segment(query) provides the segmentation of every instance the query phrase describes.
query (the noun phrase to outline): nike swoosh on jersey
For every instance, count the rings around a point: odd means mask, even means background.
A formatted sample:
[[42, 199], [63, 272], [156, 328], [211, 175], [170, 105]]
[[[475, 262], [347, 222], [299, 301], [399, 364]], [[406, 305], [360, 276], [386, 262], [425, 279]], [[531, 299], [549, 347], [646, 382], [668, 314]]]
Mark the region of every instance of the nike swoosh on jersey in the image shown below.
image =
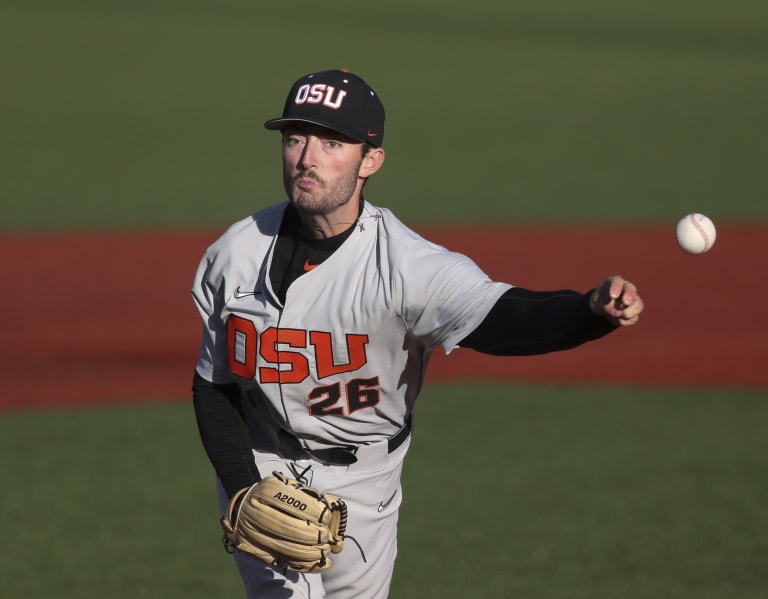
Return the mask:
[[321, 264], [310, 264], [309, 259], [307, 259], [304, 264], [303, 267], [306, 272], [310, 271], [318, 267]]
[[241, 291], [239, 285], [235, 290], [233, 295], [235, 299], [241, 299], [245, 297], [259, 295], [260, 293], [255, 291], [245, 292]]
[[378, 509], [377, 507], [378, 512], [382, 512], [387, 507], [391, 504], [397, 494], [397, 489], [390, 498], [386, 501], [380, 502]]

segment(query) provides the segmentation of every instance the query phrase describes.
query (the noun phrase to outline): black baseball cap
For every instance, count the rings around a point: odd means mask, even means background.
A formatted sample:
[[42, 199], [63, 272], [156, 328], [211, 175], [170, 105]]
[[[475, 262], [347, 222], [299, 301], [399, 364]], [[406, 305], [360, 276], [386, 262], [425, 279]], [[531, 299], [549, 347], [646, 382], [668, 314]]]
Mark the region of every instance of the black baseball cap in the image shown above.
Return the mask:
[[383, 142], [385, 113], [384, 108], [377, 94], [364, 80], [344, 69], [323, 71], [303, 76], [294, 83], [285, 102], [282, 117], [269, 120], [263, 126], [269, 130], [282, 130], [292, 122], [304, 122], [319, 125], [344, 134], [356, 140], [366, 142], [379, 148]]

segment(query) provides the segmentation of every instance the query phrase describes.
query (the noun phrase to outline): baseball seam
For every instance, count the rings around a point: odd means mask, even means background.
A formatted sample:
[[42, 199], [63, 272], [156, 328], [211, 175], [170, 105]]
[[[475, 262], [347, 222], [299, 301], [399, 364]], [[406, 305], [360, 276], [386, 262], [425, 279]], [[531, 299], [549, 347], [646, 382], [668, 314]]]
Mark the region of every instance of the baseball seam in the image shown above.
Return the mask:
[[710, 247], [710, 241], [708, 236], [706, 232], [696, 219], [695, 215], [690, 215], [690, 219], [694, 227], [701, 235], [704, 241], [704, 251], [707, 251]]

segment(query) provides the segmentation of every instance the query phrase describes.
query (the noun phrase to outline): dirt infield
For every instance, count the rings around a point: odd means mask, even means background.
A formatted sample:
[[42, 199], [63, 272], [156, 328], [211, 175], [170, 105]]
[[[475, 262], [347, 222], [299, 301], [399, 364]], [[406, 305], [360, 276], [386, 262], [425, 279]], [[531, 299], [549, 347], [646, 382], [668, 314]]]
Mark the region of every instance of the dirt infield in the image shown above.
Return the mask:
[[[454, 250], [467, 253], [494, 278], [534, 289], [574, 288], [584, 291], [607, 275], [619, 272], [638, 284], [647, 306], [641, 325], [569, 352], [526, 358], [491, 358], [461, 349], [447, 357], [438, 352], [431, 365], [428, 380], [473, 380], [568, 384], [715, 387], [768, 389], [768, 280], [765, 275], [767, 226], [720, 226], [716, 247], [706, 255], [690, 256], [678, 249], [670, 229], [580, 228], [417, 229], [427, 237]], [[3, 341], [0, 346], [1, 408], [30, 408], [187, 398], [198, 345], [199, 321], [188, 292], [199, 257], [218, 231], [179, 233], [129, 233], [0, 237], [0, 250], [5, 259], [0, 307]]]

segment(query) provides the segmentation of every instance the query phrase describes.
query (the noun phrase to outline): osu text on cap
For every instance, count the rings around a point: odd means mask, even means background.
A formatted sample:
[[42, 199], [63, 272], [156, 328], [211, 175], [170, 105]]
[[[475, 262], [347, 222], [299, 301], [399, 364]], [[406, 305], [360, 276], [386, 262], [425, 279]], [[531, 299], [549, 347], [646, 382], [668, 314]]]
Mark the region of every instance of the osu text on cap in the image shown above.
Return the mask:
[[318, 83], [316, 84], [305, 84], [298, 88], [294, 102], [298, 105], [305, 104], [321, 104], [332, 109], [339, 109], [343, 101], [347, 94], [346, 90], [336, 90], [336, 88], [326, 84]]

